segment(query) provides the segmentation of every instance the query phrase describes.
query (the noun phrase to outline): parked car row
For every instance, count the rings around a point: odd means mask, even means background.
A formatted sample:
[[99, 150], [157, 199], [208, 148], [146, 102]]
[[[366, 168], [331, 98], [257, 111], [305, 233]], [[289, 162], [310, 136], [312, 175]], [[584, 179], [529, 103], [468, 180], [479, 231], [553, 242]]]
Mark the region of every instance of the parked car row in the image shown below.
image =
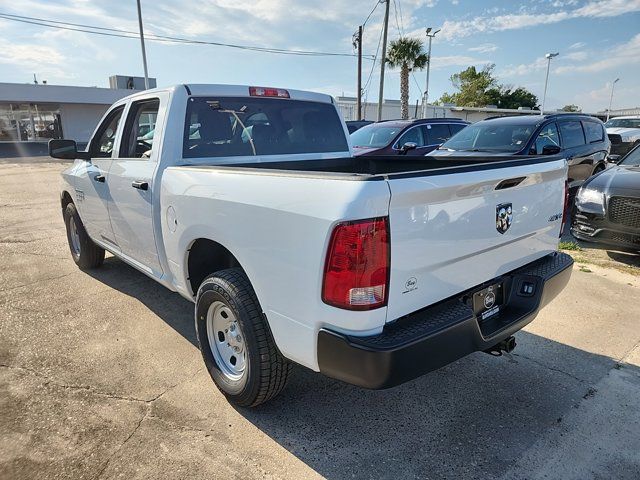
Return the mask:
[[573, 206], [571, 232], [578, 239], [634, 250], [640, 250], [640, 117], [616, 117], [604, 124], [597, 118], [583, 114], [562, 114], [497, 117], [470, 124], [459, 119], [441, 119], [395, 120], [367, 124], [350, 135], [355, 156], [403, 155], [412, 156], [427, 155], [432, 158], [441, 159], [451, 158], [457, 161], [468, 156], [470, 163], [479, 158], [560, 155], [568, 161], [568, 184]]

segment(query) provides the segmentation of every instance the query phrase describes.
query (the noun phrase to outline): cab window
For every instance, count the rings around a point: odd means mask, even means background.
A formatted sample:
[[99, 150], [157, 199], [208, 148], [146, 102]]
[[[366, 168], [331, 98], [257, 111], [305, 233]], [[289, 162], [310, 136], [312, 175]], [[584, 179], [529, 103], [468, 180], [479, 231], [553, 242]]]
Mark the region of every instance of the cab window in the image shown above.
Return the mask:
[[133, 103], [130, 108], [121, 146], [120, 158], [150, 158], [153, 149], [155, 132], [159, 107], [159, 99], [151, 99]]
[[89, 149], [92, 158], [110, 158], [112, 155], [117, 133], [118, 126], [124, 110], [124, 105], [113, 110], [105, 119], [98, 129]]
[[557, 127], [555, 123], [550, 123], [542, 128], [542, 129], [538, 135], [534, 144], [531, 150], [530, 154], [539, 155], [543, 155], [543, 150], [545, 146], [555, 146], [560, 147], [560, 141]]

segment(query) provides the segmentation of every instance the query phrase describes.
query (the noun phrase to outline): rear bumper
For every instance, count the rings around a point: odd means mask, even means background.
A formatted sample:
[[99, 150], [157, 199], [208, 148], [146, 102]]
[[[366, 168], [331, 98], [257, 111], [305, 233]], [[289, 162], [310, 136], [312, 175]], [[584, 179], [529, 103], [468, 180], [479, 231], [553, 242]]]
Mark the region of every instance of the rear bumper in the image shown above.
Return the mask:
[[[566, 285], [571, 275], [573, 261], [569, 255], [556, 252], [503, 276], [498, 279], [504, 282], [505, 303], [499, 314], [482, 322], [476, 317], [468, 303], [471, 293], [480, 289], [481, 285], [467, 293], [405, 316], [392, 324], [387, 325], [381, 334], [368, 337], [349, 336], [323, 329], [318, 334], [318, 361], [321, 373], [357, 386], [373, 389], [382, 389], [395, 386], [434, 370], [476, 351], [487, 350], [519, 330], [534, 319], [540, 309], [552, 300]], [[520, 293], [524, 282], [534, 284], [534, 293], [527, 295]]]

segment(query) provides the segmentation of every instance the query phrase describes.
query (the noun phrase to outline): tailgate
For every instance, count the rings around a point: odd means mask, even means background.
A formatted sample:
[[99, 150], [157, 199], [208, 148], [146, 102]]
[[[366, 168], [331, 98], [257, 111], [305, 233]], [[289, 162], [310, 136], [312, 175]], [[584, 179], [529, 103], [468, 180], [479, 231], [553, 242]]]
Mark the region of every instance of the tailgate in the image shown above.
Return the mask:
[[391, 269], [387, 321], [391, 321], [429, 305], [474, 287], [528, 263], [557, 249], [562, 219], [567, 168], [564, 159], [526, 165], [510, 163], [508, 167], [485, 169], [479, 164], [477, 170], [443, 174], [435, 172], [408, 174], [388, 179], [391, 195], [389, 215], [391, 237]]

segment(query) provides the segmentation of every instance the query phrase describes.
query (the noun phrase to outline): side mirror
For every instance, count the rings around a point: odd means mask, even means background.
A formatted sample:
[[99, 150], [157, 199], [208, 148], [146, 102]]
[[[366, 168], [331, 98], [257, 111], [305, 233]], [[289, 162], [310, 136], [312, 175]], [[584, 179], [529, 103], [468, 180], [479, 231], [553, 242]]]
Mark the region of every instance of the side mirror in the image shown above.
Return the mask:
[[53, 158], [73, 160], [80, 158], [80, 159], [87, 160], [90, 158], [87, 152], [78, 152], [76, 143], [74, 140], [60, 139], [51, 139], [48, 143], [48, 154]]
[[622, 156], [620, 155], [613, 154], [609, 154], [607, 157], [606, 161], [610, 163], [618, 163]]
[[406, 154], [408, 151], [416, 149], [418, 145], [416, 143], [412, 142], [405, 142], [400, 149], [401, 154]]
[[545, 145], [542, 151], [542, 155], [555, 155], [560, 153], [561, 152], [561, 148], [559, 146], [555, 145]]

